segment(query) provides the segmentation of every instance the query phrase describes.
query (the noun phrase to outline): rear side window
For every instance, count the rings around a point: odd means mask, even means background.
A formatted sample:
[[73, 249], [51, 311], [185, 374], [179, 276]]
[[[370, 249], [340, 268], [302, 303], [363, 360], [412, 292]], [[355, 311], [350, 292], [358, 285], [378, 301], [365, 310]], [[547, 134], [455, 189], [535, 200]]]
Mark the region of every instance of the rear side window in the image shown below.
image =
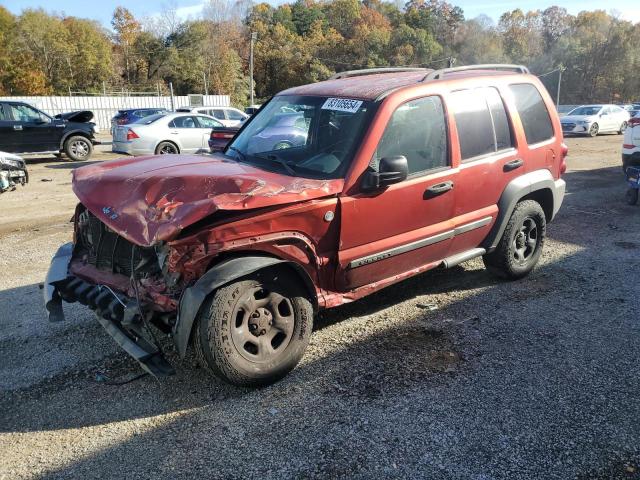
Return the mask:
[[223, 110], [211, 110], [210, 113], [210, 115], [217, 119], [222, 120], [223, 120], [225, 119], [225, 115]]
[[234, 110], [228, 109], [226, 110], [227, 116], [230, 120], [243, 120], [245, 117], [241, 113]]
[[447, 130], [442, 101], [438, 96], [431, 96], [408, 102], [400, 106], [393, 114], [378, 145], [372, 167], [376, 169], [380, 158], [402, 155], [407, 158], [409, 169], [409, 175], [448, 166]]
[[496, 88], [480, 88], [482, 89], [465, 90], [454, 92], [451, 96], [451, 106], [456, 122], [461, 152], [461, 157], [463, 161], [508, 149], [513, 147], [513, 143], [510, 126], [503, 102]]
[[531, 84], [513, 84], [510, 88], [514, 96], [517, 110], [523, 125], [527, 142], [530, 145], [545, 141], [550, 139], [555, 135], [552, 126], [550, 116], [541, 95], [535, 86]]
[[6, 109], [5, 105], [0, 103], [0, 121], [9, 121], [11, 120], [8, 114], [8, 109]]

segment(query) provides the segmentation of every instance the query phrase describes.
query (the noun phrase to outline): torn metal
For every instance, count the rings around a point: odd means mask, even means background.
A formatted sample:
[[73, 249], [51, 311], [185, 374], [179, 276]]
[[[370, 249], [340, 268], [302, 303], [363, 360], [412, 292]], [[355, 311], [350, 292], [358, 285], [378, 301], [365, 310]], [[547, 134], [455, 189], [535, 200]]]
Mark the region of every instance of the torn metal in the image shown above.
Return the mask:
[[28, 171], [24, 159], [16, 155], [4, 152], [0, 152], [0, 193], [3, 193], [7, 191], [15, 190], [18, 185], [24, 186], [29, 180]]

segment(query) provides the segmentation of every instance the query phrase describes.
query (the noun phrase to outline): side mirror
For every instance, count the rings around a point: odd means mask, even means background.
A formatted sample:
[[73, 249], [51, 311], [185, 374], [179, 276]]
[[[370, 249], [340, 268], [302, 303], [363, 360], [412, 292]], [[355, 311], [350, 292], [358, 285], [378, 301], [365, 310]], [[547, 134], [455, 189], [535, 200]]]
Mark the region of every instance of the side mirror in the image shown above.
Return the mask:
[[34, 121], [35, 124], [40, 125], [44, 124], [49, 123], [48, 121], [42, 118], [40, 118]]
[[363, 179], [362, 188], [365, 191], [370, 191], [382, 189], [388, 186], [405, 180], [408, 176], [408, 162], [405, 156], [393, 156], [391, 157], [385, 157], [380, 160], [378, 172], [368, 171]]

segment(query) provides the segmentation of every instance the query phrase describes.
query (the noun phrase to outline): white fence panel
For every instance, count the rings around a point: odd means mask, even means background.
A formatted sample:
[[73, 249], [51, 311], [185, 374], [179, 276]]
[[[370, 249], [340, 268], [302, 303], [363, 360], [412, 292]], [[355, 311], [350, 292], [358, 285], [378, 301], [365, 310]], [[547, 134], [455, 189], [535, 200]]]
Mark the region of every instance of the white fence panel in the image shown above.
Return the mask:
[[[23, 96], [21, 97], [0, 97], [0, 101], [21, 101], [32, 105], [50, 115], [79, 110], [91, 110], [94, 114], [94, 121], [101, 130], [109, 132], [111, 119], [120, 109], [139, 108], [162, 108], [171, 109], [171, 96]], [[230, 106], [230, 97], [227, 95], [203, 95], [204, 106]], [[174, 107], [178, 108], [189, 105], [189, 96], [174, 96]]]

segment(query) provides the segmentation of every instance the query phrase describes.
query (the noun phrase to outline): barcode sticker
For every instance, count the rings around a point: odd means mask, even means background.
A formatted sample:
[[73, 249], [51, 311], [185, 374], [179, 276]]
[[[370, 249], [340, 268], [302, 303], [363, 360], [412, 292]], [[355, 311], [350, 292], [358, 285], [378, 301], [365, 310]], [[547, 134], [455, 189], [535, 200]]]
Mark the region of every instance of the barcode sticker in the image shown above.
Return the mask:
[[358, 100], [339, 98], [328, 98], [320, 109], [327, 110], [332, 110], [345, 112], [354, 113], [359, 109], [363, 102], [364, 101]]

